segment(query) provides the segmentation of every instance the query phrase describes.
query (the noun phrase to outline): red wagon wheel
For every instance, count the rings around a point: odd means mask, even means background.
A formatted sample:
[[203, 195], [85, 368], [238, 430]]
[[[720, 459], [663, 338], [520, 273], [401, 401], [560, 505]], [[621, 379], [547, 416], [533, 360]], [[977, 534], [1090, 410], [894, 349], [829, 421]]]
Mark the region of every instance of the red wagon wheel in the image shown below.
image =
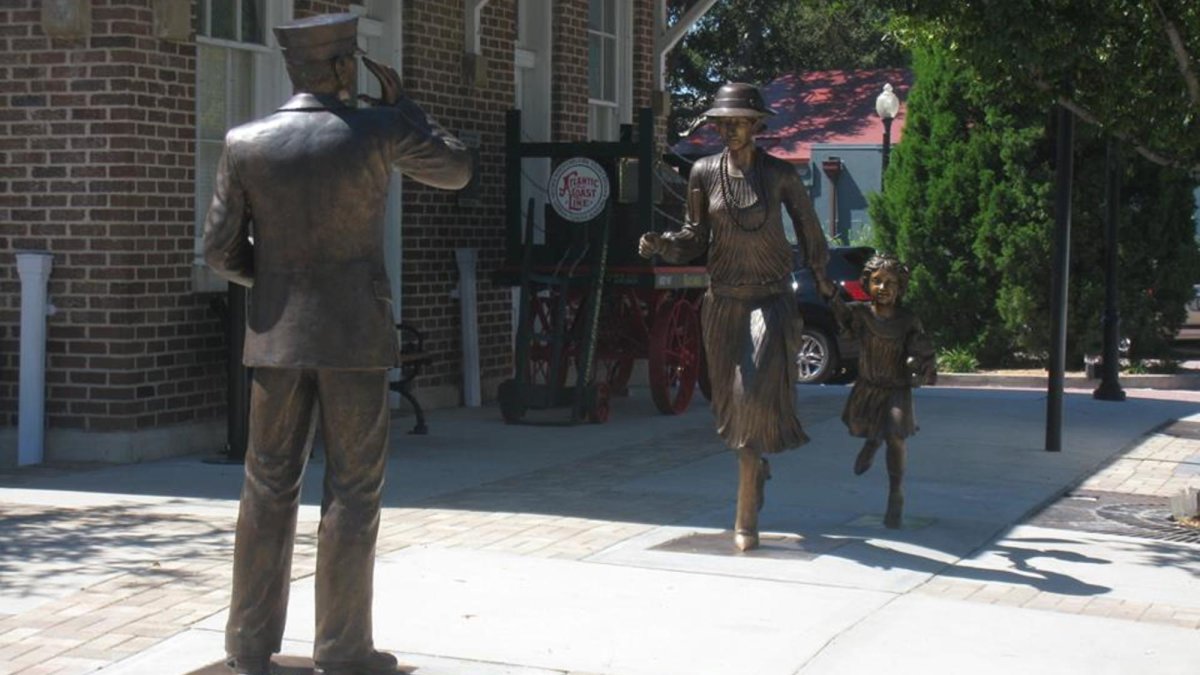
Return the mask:
[[630, 293], [615, 293], [606, 297], [599, 332], [595, 365], [596, 381], [607, 383], [609, 394], [616, 396], [626, 396], [634, 364], [635, 356], [639, 351], [635, 322], [641, 322], [641, 310], [637, 297]]
[[[558, 308], [559, 296], [558, 291], [552, 291], [546, 294], [536, 294], [531, 297], [530, 317], [532, 342], [529, 351], [529, 359], [526, 368], [527, 382], [531, 384], [550, 385], [553, 360], [553, 346], [550, 339], [554, 331], [554, 319]], [[567, 315], [564, 324], [567, 341], [563, 346], [558, 376], [553, 384], [559, 387], [565, 386], [569, 368], [576, 346], [570, 337], [578, 302], [576, 298], [568, 297], [566, 308]]]
[[700, 326], [694, 307], [686, 298], [666, 300], [660, 304], [652, 327], [649, 346], [648, 365], [651, 394], [658, 409], [665, 414], [680, 414], [686, 410], [694, 393], [700, 366]]
[[[706, 400], [712, 401], [712, 387], [709, 372], [708, 361], [703, 339], [703, 335], [701, 331], [699, 354], [700, 356], [700, 362], [698, 380], [700, 391]], [[699, 294], [696, 298], [693, 305], [696, 311], [698, 317], [702, 316], [703, 294]]]

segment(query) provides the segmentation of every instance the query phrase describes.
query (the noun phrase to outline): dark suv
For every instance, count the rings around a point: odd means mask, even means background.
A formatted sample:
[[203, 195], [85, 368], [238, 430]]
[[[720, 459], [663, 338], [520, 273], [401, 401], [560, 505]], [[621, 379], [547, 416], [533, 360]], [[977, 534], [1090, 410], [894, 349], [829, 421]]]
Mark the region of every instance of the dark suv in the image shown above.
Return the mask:
[[[793, 271], [793, 284], [800, 314], [804, 323], [801, 345], [795, 359], [798, 381], [803, 384], [816, 384], [852, 380], [855, 374], [859, 345], [838, 328], [829, 304], [819, 295], [810, 267], [800, 266], [801, 256], [795, 248], [797, 264]], [[838, 288], [838, 292], [844, 301], [864, 301], [869, 299], [860, 283], [861, 270], [875, 251], [871, 247], [831, 247], [827, 275]]]

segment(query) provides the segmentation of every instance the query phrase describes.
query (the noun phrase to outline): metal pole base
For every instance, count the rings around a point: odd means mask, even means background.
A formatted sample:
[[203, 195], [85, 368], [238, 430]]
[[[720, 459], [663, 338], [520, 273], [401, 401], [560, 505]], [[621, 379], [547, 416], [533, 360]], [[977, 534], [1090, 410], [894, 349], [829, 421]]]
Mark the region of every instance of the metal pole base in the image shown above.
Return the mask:
[[1114, 381], [1105, 380], [1093, 391], [1093, 398], [1097, 400], [1114, 401], [1122, 401], [1126, 400], [1126, 394], [1118, 382]]

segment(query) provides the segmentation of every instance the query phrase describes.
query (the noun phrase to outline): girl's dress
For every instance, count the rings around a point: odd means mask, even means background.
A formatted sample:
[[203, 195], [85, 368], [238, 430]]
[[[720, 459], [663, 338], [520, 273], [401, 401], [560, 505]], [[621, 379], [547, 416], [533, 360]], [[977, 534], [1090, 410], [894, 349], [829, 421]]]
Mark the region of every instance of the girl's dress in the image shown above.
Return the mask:
[[726, 170], [722, 189], [721, 154], [704, 158], [695, 163], [689, 178], [689, 195], [699, 190], [699, 204], [689, 202], [688, 224], [680, 231], [663, 234], [665, 260], [683, 265], [707, 252], [710, 285], [703, 302], [701, 322], [712, 394], [711, 403], [719, 435], [731, 449], [749, 448], [768, 454], [799, 446], [809, 441], [794, 408], [795, 360], [801, 327], [791, 278], [795, 255], [783, 229], [781, 207], [786, 205], [801, 238], [800, 255], [823, 276], [829, 252], [809, 196], [793, 167], [758, 150], [756, 163], [741, 176], [732, 176]]
[[913, 408], [912, 392], [914, 373], [926, 374], [933, 372], [935, 360], [934, 350], [918, 319], [903, 307], [897, 307], [893, 316], [887, 319], [876, 316], [870, 305], [865, 303], [844, 304], [839, 300], [833, 303], [838, 320], [860, 343], [857, 379], [843, 412], [842, 418], [852, 436], [881, 440], [888, 438], [907, 438], [918, 430]]

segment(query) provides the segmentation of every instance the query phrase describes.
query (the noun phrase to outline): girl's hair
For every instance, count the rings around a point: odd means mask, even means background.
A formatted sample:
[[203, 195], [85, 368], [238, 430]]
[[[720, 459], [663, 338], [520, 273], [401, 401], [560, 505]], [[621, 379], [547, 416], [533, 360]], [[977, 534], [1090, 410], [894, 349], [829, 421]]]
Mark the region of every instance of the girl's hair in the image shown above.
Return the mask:
[[881, 253], [872, 256], [864, 266], [860, 278], [863, 289], [870, 293], [870, 278], [873, 273], [881, 269], [886, 269], [895, 274], [899, 282], [899, 290], [898, 299], [903, 297], [906, 292], [910, 275], [909, 267], [892, 254]]

